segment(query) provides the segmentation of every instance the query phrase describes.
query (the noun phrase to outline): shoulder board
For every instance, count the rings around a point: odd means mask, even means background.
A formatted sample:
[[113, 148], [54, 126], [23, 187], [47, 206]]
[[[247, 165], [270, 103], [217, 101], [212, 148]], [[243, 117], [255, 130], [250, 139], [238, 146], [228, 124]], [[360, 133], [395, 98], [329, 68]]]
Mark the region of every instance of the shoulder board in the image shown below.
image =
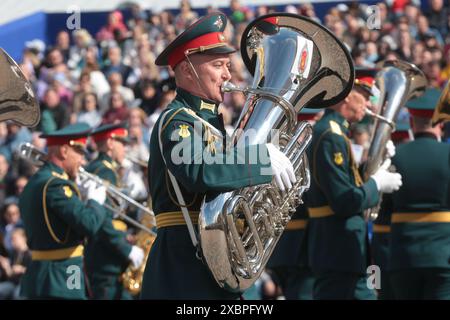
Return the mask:
[[67, 180], [69, 179], [68, 174], [64, 172], [65, 173], [60, 174], [54, 171], [51, 172], [52, 176], [53, 176], [57, 178], [64, 179], [62, 180]]
[[116, 165], [113, 163], [111, 163], [105, 160], [102, 161], [102, 162], [104, 166], [114, 171], [116, 169]]
[[331, 131], [332, 132], [338, 135], [343, 135], [343, 133], [339, 124], [336, 122], [332, 120], [330, 120], [329, 123]]

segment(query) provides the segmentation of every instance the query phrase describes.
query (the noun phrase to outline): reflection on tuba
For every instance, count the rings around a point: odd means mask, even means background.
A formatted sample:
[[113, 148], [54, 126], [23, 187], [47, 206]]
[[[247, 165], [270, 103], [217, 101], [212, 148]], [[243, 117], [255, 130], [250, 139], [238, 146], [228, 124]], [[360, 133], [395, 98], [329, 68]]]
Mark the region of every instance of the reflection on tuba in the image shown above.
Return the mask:
[[17, 64], [1, 47], [0, 49], [0, 121], [8, 120], [12, 120], [21, 125], [32, 127], [37, 125], [40, 119], [40, 111], [38, 102], [30, 83], [26, 78]]
[[223, 91], [241, 91], [248, 95], [230, 144], [236, 146], [246, 140], [250, 144], [260, 144], [268, 142], [273, 136], [273, 129], [278, 133], [280, 148], [293, 164], [297, 182], [289, 191], [281, 192], [274, 183], [245, 188], [231, 192], [223, 193], [212, 199], [203, 203], [199, 218], [199, 229], [200, 241], [203, 257], [219, 286], [231, 291], [243, 291], [252, 285], [262, 272], [275, 246], [297, 206], [302, 203], [301, 197], [310, 185], [309, 168], [305, 151], [312, 138], [312, 127], [306, 122], [297, 123], [297, 114], [306, 105], [328, 107], [337, 103], [350, 92], [354, 78], [354, 71], [350, 56], [344, 46], [327, 29], [308, 19], [297, 15], [282, 13], [276, 13], [261, 17], [249, 24], [243, 34], [241, 45], [241, 53], [247, 68], [254, 76], [253, 85], [248, 88], [238, 88], [229, 83], [223, 84]]
[[442, 92], [438, 103], [434, 111], [434, 113], [432, 119], [433, 126], [441, 122], [445, 122], [450, 121], [450, 78], [447, 82], [446, 86]]
[[[401, 107], [410, 99], [422, 95], [427, 85], [427, 81], [423, 72], [414, 65], [404, 61], [399, 60], [395, 61], [385, 61], [379, 66], [381, 70], [375, 75], [376, 85], [380, 91], [380, 95], [376, 109], [376, 115], [374, 125], [371, 132], [371, 143], [368, 155], [368, 160], [365, 165], [364, 170], [364, 178], [366, 180], [379, 169], [386, 158], [386, 144], [390, 138], [392, 133], [395, 128], [394, 124]], [[376, 207], [365, 211], [365, 219], [375, 220], [378, 214], [379, 207], [381, 203], [381, 194], [380, 201]]]

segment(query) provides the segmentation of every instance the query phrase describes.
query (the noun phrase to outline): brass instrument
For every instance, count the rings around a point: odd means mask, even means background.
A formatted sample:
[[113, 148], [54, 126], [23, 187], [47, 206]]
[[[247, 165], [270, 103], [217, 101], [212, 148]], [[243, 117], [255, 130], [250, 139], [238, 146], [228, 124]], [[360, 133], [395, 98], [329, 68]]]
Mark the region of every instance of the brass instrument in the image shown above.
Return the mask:
[[125, 157], [127, 160], [139, 167], [146, 169], [148, 168], [148, 162], [145, 161], [129, 154], [128, 153]]
[[204, 200], [199, 217], [199, 231], [200, 245], [204, 260], [219, 286], [234, 292], [242, 291], [250, 287], [259, 277], [292, 215], [302, 200], [302, 195], [310, 186], [310, 176], [308, 163], [305, 151], [312, 138], [312, 128], [308, 122], [297, 122], [297, 113], [306, 106], [330, 107], [346, 97], [351, 90], [354, 79], [354, 68], [349, 54], [344, 45], [330, 32], [320, 25], [302, 16], [284, 13], [275, 13], [258, 18], [249, 24], [243, 34], [241, 45], [241, 53], [247, 68], [254, 77], [253, 86], [246, 88], [239, 88], [229, 83], [224, 83], [222, 91], [240, 91], [246, 94], [247, 98], [231, 141], [230, 146], [237, 146], [246, 139], [250, 145], [268, 143], [274, 130], [278, 130], [281, 150], [292, 162], [297, 181], [291, 189], [282, 193], [274, 182], [220, 194], [211, 200]]
[[[375, 121], [374, 125], [371, 132], [371, 143], [368, 155], [368, 159], [363, 170], [365, 180], [369, 179], [371, 175], [377, 171], [386, 158], [386, 144], [390, 138], [392, 133], [395, 128], [395, 121], [400, 109], [409, 99], [417, 97], [423, 94], [427, 84], [426, 78], [422, 71], [412, 64], [401, 60], [395, 61], [384, 61], [380, 66], [380, 71], [375, 75], [376, 85], [380, 91], [380, 98], [376, 109], [375, 118], [382, 121]], [[378, 215], [379, 208], [381, 204], [382, 195], [380, 193], [380, 200], [377, 206], [373, 208], [365, 210], [365, 216], [366, 220], [375, 220]]]
[[21, 125], [32, 127], [36, 126], [40, 119], [40, 110], [38, 102], [30, 83], [26, 78], [21, 70], [14, 60], [0, 47], [0, 121], [12, 120]]
[[[124, 287], [131, 295], [135, 296], [141, 292], [142, 286], [143, 277], [146, 265], [149, 255], [152, 246], [157, 236], [141, 231], [136, 235], [136, 245], [144, 250], [144, 259], [141, 265], [137, 268], [135, 268], [130, 264], [122, 275], [121, 280]], [[143, 216], [145, 217], [141, 220], [141, 224], [145, 225], [147, 228], [151, 228], [153, 225], [149, 220], [149, 216]]]
[[[134, 206], [143, 213], [150, 216], [150, 221], [152, 222], [152, 226], [156, 225], [154, 214], [152, 211], [120, 191], [120, 189], [110, 184], [94, 174], [88, 172], [80, 166], [79, 173], [81, 180], [91, 180], [100, 185], [104, 185], [108, 196], [115, 200], [119, 204], [119, 208], [113, 207], [105, 203], [104, 206], [108, 209], [112, 211], [118, 216], [127, 222], [144, 231], [154, 236], [156, 235], [153, 230], [126, 215], [125, 210], [128, 205]], [[45, 153], [39, 150], [29, 143], [24, 143], [19, 146], [19, 152], [21, 157], [30, 160], [34, 165], [39, 167], [43, 165], [46, 155]]]
[[433, 117], [432, 118], [432, 122], [433, 126], [441, 122], [445, 122], [450, 121], [450, 78], [441, 94], [439, 101], [434, 111]]

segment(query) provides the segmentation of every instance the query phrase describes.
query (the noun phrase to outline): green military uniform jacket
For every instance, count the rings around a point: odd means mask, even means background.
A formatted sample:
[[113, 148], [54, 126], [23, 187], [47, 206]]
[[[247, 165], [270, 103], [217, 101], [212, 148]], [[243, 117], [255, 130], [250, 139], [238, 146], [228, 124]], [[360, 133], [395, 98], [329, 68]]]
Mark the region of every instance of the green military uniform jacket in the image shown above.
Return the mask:
[[363, 217], [363, 210], [375, 206], [378, 201], [379, 197], [375, 181], [370, 178], [366, 183], [362, 183], [352, 155], [350, 142], [347, 137], [348, 129], [348, 122], [338, 113], [332, 110], [326, 110], [321, 120], [316, 123], [313, 130], [313, 142], [308, 150], [311, 170], [311, 186], [308, 192], [308, 210], [310, 217], [308, 224], [308, 246], [309, 264], [314, 272], [338, 271], [343, 272], [365, 273], [367, 264], [367, 233], [366, 224]]
[[408, 268], [450, 268], [450, 145], [438, 142], [435, 136], [429, 133], [420, 133], [415, 135], [415, 140], [398, 147], [392, 162], [396, 169], [402, 176], [403, 185], [398, 191], [392, 194], [391, 243], [389, 264], [390, 270], [398, 270]]
[[[272, 175], [262, 175], [260, 170], [264, 167], [270, 171], [270, 162], [263, 166], [258, 155], [255, 164], [247, 164], [235, 148], [230, 151], [234, 156], [235, 164], [207, 164], [198, 159], [203, 155], [222, 154], [219, 147], [214, 153], [214, 145], [210, 141], [202, 141], [203, 134], [207, 132], [206, 125], [198, 125], [199, 121], [181, 108], [190, 108], [200, 117], [219, 130], [225, 135], [224, 125], [217, 113], [217, 105], [199, 98], [178, 87], [176, 99], [168, 107], [167, 115], [163, 124], [161, 136], [164, 160], [159, 145], [159, 118], [152, 133], [150, 145], [149, 174], [150, 188], [153, 204], [153, 209], [157, 217], [163, 213], [180, 211], [176, 196], [167, 173], [167, 169], [176, 177], [189, 212], [197, 217], [204, 197], [212, 197], [220, 192], [230, 191], [242, 187], [272, 182]], [[219, 287], [205, 264], [196, 257], [196, 252], [185, 224], [164, 227], [158, 227], [157, 237], [152, 247], [145, 271], [142, 294], [142, 299], [221, 299], [236, 298], [239, 294], [227, 292]], [[248, 146], [244, 150], [268, 155], [266, 145]], [[191, 148], [186, 151], [176, 151], [186, 143], [194, 143], [194, 139], [200, 139], [200, 148]], [[172, 153], [187, 158], [188, 162], [182, 161], [176, 165], [172, 159]]]
[[[111, 277], [110, 282], [110, 286], [114, 286], [115, 282], [117, 282], [119, 277], [125, 270], [129, 264], [128, 255], [130, 254], [132, 245], [126, 241], [126, 224], [119, 220], [112, 220], [114, 213], [107, 209], [108, 217], [99, 232], [95, 236], [88, 239], [88, 243], [86, 247], [85, 258], [88, 277], [91, 281], [91, 285], [95, 287], [97, 278]], [[115, 186], [118, 186], [119, 181], [119, 177], [117, 172], [118, 164], [114, 161], [105, 153], [100, 153], [96, 160], [90, 163], [86, 170], [96, 175]], [[96, 291], [97, 287], [92, 290]]]
[[52, 298], [85, 299], [85, 287], [82, 252], [79, 250], [86, 236], [93, 236], [101, 226], [106, 216], [105, 210], [95, 201], [89, 200], [86, 205], [79, 199], [79, 192], [75, 184], [69, 180], [67, 174], [55, 164], [48, 162], [30, 179], [20, 197], [19, 205], [24, 222], [29, 247], [32, 253], [32, 261], [22, 280], [22, 292], [24, 296], [31, 298]]

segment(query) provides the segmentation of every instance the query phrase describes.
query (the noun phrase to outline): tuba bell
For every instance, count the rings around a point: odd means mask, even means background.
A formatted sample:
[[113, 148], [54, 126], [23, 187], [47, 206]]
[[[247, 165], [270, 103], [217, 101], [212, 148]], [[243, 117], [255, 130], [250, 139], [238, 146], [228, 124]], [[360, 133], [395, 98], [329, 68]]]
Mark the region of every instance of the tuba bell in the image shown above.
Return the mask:
[[249, 24], [243, 34], [241, 44], [241, 54], [247, 68], [253, 76], [253, 84], [247, 88], [240, 88], [228, 83], [223, 84], [223, 92], [240, 91], [246, 94], [246, 101], [231, 139], [230, 145], [235, 146], [246, 140], [250, 144], [259, 144], [268, 142], [273, 136], [274, 130], [278, 133], [280, 149], [292, 161], [297, 180], [296, 184], [288, 191], [282, 193], [274, 183], [255, 186], [220, 194], [212, 199], [203, 201], [199, 217], [199, 231], [200, 245], [204, 260], [220, 287], [235, 292], [242, 291], [248, 288], [257, 280], [264, 268], [284, 229], [298, 205], [302, 203], [302, 195], [309, 188], [310, 182], [309, 167], [305, 151], [312, 139], [312, 127], [306, 122], [297, 122], [297, 115], [302, 108], [308, 106], [328, 107], [342, 100], [350, 92], [354, 78], [354, 69], [349, 53], [341, 42], [330, 32], [322, 26], [304, 17], [285, 13], [275, 13], [258, 18]]
[[30, 83], [26, 78], [21, 70], [14, 60], [0, 47], [0, 121], [11, 120], [16, 122], [21, 125], [32, 127], [36, 126], [40, 119], [40, 109], [37, 99]]
[[[384, 61], [379, 65], [380, 70], [375, 77], [375, 84], [380, 91], [380, 96], [376, 108], [374, 125], [371, 131], [371, 143], [368, 154], [368, 158], [363, 170], [365, 180], [368, 180], [371, 175], [375, 173], [382, 164], [386, 158], [386, 144], [390, 138], [392, 133], [395, 129], [395, 121], [400, 110], [408, 100], [422, 95], [427, 85], [427, 81], [425, 76], [422, 71], [413, 64], [399, 60], [394, 61]], [[381, 195], [380, 202], [376, 207], [365, 210], [365, 216], [366, 220], [375, 220], [378, 214], [379, 207], [381, 203]]]

